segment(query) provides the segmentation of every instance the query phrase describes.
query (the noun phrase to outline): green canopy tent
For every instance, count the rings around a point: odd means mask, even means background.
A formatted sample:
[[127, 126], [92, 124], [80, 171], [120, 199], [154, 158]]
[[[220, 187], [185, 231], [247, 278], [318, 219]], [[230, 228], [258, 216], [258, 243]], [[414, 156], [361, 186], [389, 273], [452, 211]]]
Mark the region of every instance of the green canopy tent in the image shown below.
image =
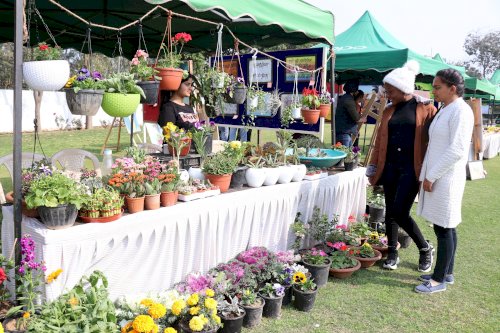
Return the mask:
[[500, 85], [500, 69], [497, 69], [494, 73], [490, 80], [488, 81], [494, 85]]
[[[334, 17], [331, 12], [325, 11], [299, 0], [259, 0], [245, 1], [223, 0], [178, 0], [162, 1], [148, 0], [147, 2], [134, 0], [88, 0], [84, 1], [60, 0], [56, 2], [88, 22], [115, 28], [121, 28], [139, 19], [157, 5], [178, 14], [201, 19], [195, 20], [176, 15], [172, 16], [172, 32], [189, 32], [194, 39], [186, 45], [186, 51], [204, 50], [215, 51], [217, 38], [216, 26], [200, 21], [204, 20], [224, 24], [242, 41], [257, 48], [272, 46], [285, 42], [298, 45], [313, 41], [323, 42], [332, 45], [334, 41]], [[117, 36], [119, 33], [124, 56], [131, 57], [135, 52], [139, 44], [138, 25], [132, 25], [120, 31], [104, 29], [102, 27], [85, 23], [66, 12], [50, 0], [27, 0], [26, 5], [29, 9], [32, 1], [59, 45], [64, 48], [81, 49], [87, 28], [91, 28], [92, 50], [109, 55], [118, 55]], [[161, 43], [165, 29], [167, 12], [158, 8], [141, 22], [144, 35], [149, 50], [155, 55]], [[11, 0], [0, 0], [0, 10], [2, 14], [0, 22], [0, 42], [12, 41], [14, 22], [14, 12]], [[53, 44], [38, 15], [31, 13], [30, 35], [32, 46], [41, 40]], [[233, 37], [228, 33], [223, 33], [224, 48], [233, 47]]]
[[[408, 60], [414, 59], [420, 63], [420, 73], [417, 78], [417, 81], [424, 82], [431, 82], [434, 75], [438, 70], [449, 67], [442, 62], [423, 56], [411, 50], [390, 34], [367, 10], [350, 28], [336, 37], [335, 45], [334, 49], [336, 53], [335, 71], [340, 82], [353, 77], [360, 78], [360, 81], [366, 84], [379, 84], [387, 72], [395, 68], [403, 66]], [[318, 45], [315, 47], [321, 47], [325, 45]]]

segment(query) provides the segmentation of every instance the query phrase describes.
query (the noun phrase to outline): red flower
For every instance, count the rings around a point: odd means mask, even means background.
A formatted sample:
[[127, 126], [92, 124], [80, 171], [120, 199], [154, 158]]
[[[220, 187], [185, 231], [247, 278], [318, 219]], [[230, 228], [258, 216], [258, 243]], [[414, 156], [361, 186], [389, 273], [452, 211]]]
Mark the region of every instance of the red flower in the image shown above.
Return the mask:
[[178, 33], [172, 38], [174, 42], [180, 42], [183, 44], [188, 42], [192, 40], [192, 38], [190, 34], [183, 32], [179, 33]]
[[48, 50], [49, 46], [45, 44], [43, 44], [39, 46], [39, 49], [42, 51]]
[[344, 245], [343, 246], [342, 245], [340, 249], [341, 251], [345, 251], [349, 248], [345, 245]]
[[3, 269], [3, 268], [0, 267], [0, 284], [2, 284], [7, 278], [7, 277]]

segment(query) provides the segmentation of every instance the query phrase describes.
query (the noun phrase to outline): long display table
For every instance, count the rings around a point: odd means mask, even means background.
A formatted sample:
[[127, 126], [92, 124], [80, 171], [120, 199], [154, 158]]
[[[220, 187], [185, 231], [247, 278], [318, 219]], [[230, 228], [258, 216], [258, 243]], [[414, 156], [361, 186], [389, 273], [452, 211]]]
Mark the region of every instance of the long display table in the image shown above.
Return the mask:
[[[297, 212], [301, 212], [304, 222], [311, 218], [314, 206], [318, 207], [331, 218], [335, 214], [339, 215], [341, 221], [346, 221], [350, 214], [361, 216], [365, 210], [367, 180], [364, 167], [350, 172], [344, 172], [318, 180], [247, 189], [150, 211], [127, 215], [114, 222], [102, 224], [79, 224], [63, 230], [49, 230], [36, 219], [23, 217], [23, 234], [31, 234], [36, 244], [36, 258], [45, 261], [48, 273], [60, 268], [64, 271], [54, 283], [42, 286], [46, 299], [52, 300], [76, 284], [82, 276], [99, 269], [108, 277], [110, 297], [114, 299], [119, 296], [166, 290], [181, 280], [189, 273], [195, 271], [204, 272], [222, 262], [228, 261], [241, 251], [254, 246], [264, 246], [272, 250], [287, 250], [295, 239], [290, 227]], [[12, 247], [14, 230], [12, 207], [3, 206], [2, 249], [4, 255], [9, 256]]]

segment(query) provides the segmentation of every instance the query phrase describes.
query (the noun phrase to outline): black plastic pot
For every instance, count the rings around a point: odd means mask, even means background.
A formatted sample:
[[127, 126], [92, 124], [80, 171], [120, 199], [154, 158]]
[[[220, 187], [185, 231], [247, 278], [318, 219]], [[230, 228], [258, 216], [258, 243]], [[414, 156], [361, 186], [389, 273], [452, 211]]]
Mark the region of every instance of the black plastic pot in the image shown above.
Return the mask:
[[78, 91], [76, 94], [73, 89], [66, 89], [66, 99], [68, 107], [71, 113], [75, 115], [94, 116], [98, 111], [101, 105], [103, 97], [104, 90], [93, 90], [87, 89]]
[[243, 325], [243, 321], [246, 314], [245, 310], [243, 308], [243, 314], [237, 317], [232, 318], [221, 316], [221, 321], [222, 319], [223, 326], [219, 331], [219, 332], [224, 333], [240, 333]]
[[71, 204], [67, 204], [63, 205], [60, 205], [56, 207], [49, 207], [41, 206], [37, 208], [39, 214], [42, 222], [47, 228], [55, 230], [62, 229], [70, 227], [75, 223], [78, 211], [75, 205]]
[[231, 179], [230, 187], [238, 189], [243, 187], [243, 186], [246, 182], [246, 176], [245, 178], [246, 170], [249, 168], [245, 166], [241, 166], [243, 167], [238, 167], [233, 174], [232, 178]]
[[294, 302], [294, 306], [297, 310], [307, 312], [311, 310], [314, 306], [315, 301], [317, 293], [317, 288], [314, 290], [305, 292], [298, 289], [294, 286], [293, 288], [293, 292], [295, 296]]
[[234, 88], [232, 101], [236, 104], [242, 104], [245, 102], [247, 94], [247, 88], [245, 87], [243, 88]]
[[137, 84], [139, 86], [143, 89], [146, 98], [145, 98], [141, 96], [140, 103], [145, 104], [150, 104], [152, 105], [157, 103], [158, 99], [158, 94], [160, 82], [158, 81], [138, 81]]
[[260, 296], [265, 300], [265, 304], [263, 310], [263, 316], [269, 318], [278, 318], [281, 316], [281, 312], [282, 302], [284, 296], [273, 298], [268, 297], [261, 295]]
[[381, 222], [384, 220], [385, 216], [385, 208], [381, 208], [370, 206], [369, 207], [369, 214], [370, 216], [369, 221], [372, 222]]
[[354, 168], [355, 161], [354, 163], [354, 161], [350, 162], [345, 162], [344, 160], [344, 165], [345, 171], [352, 171]]
[[265, 305], [265, 300], [261, 298], [259, 298], [261, 302], [261, 304], [257, 306], [242, 306], [246, 312], [246, 315], [244, 316], [243, 323], [243, 327], [250, 328], [250, 327], [254, 327], [260, 324], [262, 319], [263, 309]]
[[318, 287], [322, 287], [326, 285], [328, 281], [329, 272], [329, 268], [331, 263], [331, 259], [325, 258], [325, 263], [321, 265], [316, 265], [308, 263], [304, 260], [303, 264], [309, 271], [311, 275], [311, 277]]
[[290, 286], [285, 288], [285, 296], [283, 297], [282, 306], [284, 306], [288, 305], [292, 303], [293, 296], [292, 287]]
[[408, 248], [412, 243], [412, 238], [405, 232], [401, 230], [399, 230], [398, 233], [398, 241], [400, 244], [402, 249], [403, 248]]

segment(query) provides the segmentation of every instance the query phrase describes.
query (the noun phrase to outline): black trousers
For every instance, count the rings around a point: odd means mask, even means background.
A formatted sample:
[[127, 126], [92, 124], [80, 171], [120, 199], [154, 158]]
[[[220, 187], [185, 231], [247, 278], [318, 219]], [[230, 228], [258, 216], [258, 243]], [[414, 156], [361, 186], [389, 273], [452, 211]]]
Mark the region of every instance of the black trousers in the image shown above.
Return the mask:
[[405, 163], [389, 163], [385, 163], [382, 179], [384, 190], [386, 206], [386, 232], [388, 240], [389, 253], [395, 253], [397, 244], [398, 234], [398, 226], [402, 228], [413, 240], [419, 249], [426, 248], [427, 243], [418, 226], [410, 215], [410, 211], [419, 188], [419, 183], [414, 170], [413, 164]]
[[443, 282], [446, 276], [446, 275], [453, 274], [455, 256], [457, 244], [457, 236], [455, 228], [444, 228], [438, 225], [434, 225], [434, 231], [436, 235], [438, 244], [437, 255], [436, 262], [432, 279], [438, 282]]

